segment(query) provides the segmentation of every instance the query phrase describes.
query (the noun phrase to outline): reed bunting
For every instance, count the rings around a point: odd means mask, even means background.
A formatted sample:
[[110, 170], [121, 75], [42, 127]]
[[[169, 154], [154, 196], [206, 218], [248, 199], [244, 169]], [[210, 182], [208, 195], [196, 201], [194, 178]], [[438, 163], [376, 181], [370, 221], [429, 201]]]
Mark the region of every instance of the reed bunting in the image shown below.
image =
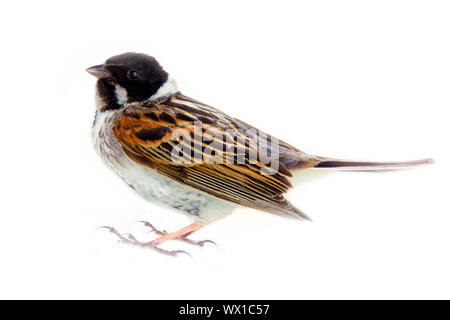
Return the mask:
[[310, 155], [206, 104], [193, 99], [179, 92], [175, 81], [159, 64], [153, 57], [138, 53], [125, 53], [108, 59], [104, 64], [91, 67], [86, 70], [98, 79], [96, 85], [96, 113], [92, 131], [94, 145], [103, 161], [133, 189], [147, 200], [175, 209], [192, 217], [193, 223], [175, 232], [160, 231], [148, 222], [143, 222], [160, 236], [150, 242], [141, 242], [131, 235], [124, 236], [113, 228], [107, 228], [125, 242], [154, 249], [166, 254], [175, 255], [183, 251], [169, 251], [158, 247], [162, 242], [175, 239], [202, 246], [206, 241], [195, 241], [186, 237], [202, 226], [230, 214], [239, 206], [246, 206], [277, 215], [300, 219], [308, 219], [306, 215], [285, 199], [284, 194], [292, 187], [291, 178], [304, 169], [372, 170], [379, 171], [401, 169], [431, 163], [431, 159], [402, 162], [359, 162], [334, 159]]

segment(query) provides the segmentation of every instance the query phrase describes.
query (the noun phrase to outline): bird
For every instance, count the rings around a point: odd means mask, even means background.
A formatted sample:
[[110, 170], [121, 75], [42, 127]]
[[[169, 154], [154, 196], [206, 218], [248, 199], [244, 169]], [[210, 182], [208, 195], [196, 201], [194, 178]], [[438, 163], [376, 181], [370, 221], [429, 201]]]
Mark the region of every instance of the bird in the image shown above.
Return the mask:
[[386, 171], [410, 168], [432, 163], [432, 159], [397, 162], [350, 161], [311, 155], [303, 152], [289, 144], [215, 108], [181, 93], [174, 78], [162, 67], [154, 57], [141, 53], [129, 52], [111, 57], [101, 64], [85, 70], [97, 78], [95, 94], [96, 111], [92, 129], [93, 145], [103, 162], [126, 183], [146, 200], [188, 215], [193, 222], [182, 229], [171, 232], [157, 229], [150, 222], [141, 221], [159, 236], [151, 241], [139, 241], [131, 234], [123, 235], [113, 227], [105, 227], [126, 243], [156, 250], [164, 254], [175, 256], [186, 251], [164, 249], [159, 245], [170, 240], [179, 240], [201, 246], [211, 240], [198, 241], [188, 238], [191, 234], [206, 225], [229, 215], [238, 208], [242, 206], [285, 217], [308, 220], [308, 216], [286, 199], [285, 195], [293, 186], [293, 182], [298, 173], [308, 169], [324, 170], [329, 169], [359, 171]]

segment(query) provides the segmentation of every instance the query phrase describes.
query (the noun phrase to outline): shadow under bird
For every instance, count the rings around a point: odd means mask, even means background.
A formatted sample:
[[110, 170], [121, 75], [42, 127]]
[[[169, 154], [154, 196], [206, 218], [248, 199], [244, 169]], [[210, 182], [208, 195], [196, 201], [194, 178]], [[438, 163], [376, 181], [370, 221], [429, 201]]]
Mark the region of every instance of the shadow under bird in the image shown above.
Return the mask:
[[431, 163], [431, 159], [402, 162], [362, 162], [341, 160], [310, 155], [208, 105], [186, 96], [178, 91], [175, 81], [159, 64], [153, 57], [138, 53], [125, 53], [108, 59], [105, 63], [86, 69], [98, 79], [96, 85], [96, 113], [92, 131], [94, 145], [102, 160], [133, 189], [147, 200], [175, 209], [192, 217], [194, 223], [174, 232], [160, 231], [148, 222], [142, 222], [160, 236], [150, 242], [140, 242], [131, 234], [124, 236], [115, 229], [106, 227], [124, 242], [153, 249], [165, 254], [174, 255], [185, 251], [169, 251], [158, 247], [162, 242], [175, 239], [202, 246], [207, 241], [196, 241], [186, 237], [204, 225], [230, 214], [240, 205], [283, 216], [301, 219], [309, 218], [285, 199], [284, 195], [292, 186], [293, 177], [300, 171], [308, 169], [325, 169], [373, 171], [383, 171], [409, 168]]

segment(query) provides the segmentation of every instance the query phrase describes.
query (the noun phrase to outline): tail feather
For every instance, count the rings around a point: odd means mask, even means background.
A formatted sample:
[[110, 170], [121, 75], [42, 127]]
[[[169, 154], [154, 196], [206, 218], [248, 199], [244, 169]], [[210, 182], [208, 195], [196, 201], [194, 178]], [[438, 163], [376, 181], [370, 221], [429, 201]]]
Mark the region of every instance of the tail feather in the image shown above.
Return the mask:
[[374, 162], [352, 161], [332, 159], [324, 158], [313, 167], [318, 168], [326, 168], [349, 171], [388, 171], [406, 169], [412, 168], [433, 163], [433, 159], [425, 159], [409, 161], [399, 162]]

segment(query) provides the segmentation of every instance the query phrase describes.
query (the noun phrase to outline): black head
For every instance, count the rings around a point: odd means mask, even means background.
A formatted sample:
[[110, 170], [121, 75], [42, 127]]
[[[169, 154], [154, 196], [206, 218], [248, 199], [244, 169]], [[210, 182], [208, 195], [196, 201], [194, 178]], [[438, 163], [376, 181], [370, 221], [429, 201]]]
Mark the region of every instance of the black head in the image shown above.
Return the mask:
[[126, 103], [141, 102], [149, 99], [157, 92], [159, 88], [165, 84], [168, 79], [168, 75], [153, 57], [139, 53], [126, 53], [109, 58], [103, 65], [95, 66], [87, 69], [88, 72], [98, 78], [97, 87], [98, 93], [103, 100], [108, 104], [108, 108], [114, 109]]

